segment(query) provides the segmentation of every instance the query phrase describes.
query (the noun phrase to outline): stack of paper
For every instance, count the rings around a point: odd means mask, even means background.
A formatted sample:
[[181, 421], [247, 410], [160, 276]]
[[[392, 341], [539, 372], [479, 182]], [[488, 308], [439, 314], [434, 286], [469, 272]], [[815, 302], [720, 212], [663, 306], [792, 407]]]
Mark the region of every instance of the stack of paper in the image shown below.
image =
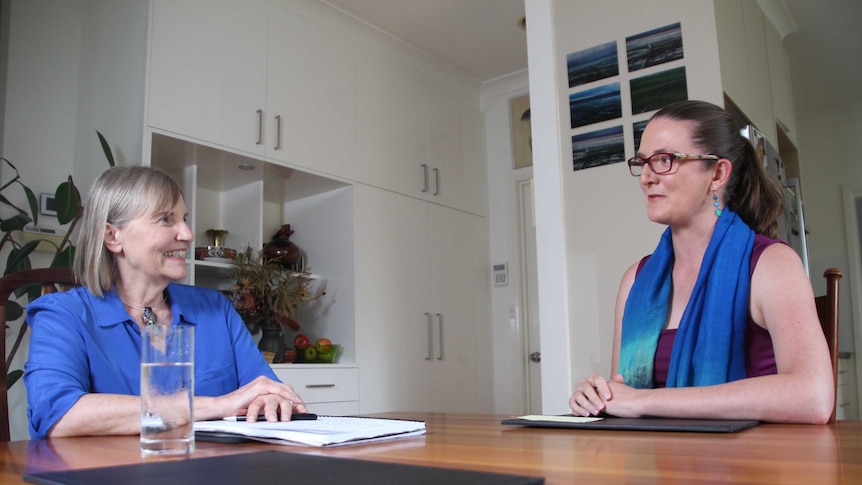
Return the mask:
[[194, 422], [195, 433], [225, 433], [271, 443], [291, 445], [302, 445], [322, 447], [337, 446], [421, 435], [425, 433], [425, 422], [419, 421], [354, 417], [319, 416], [317, 420], [307, 420], [283, 422], [269, 422], [261, 421], [253, 423], [225, 420]]

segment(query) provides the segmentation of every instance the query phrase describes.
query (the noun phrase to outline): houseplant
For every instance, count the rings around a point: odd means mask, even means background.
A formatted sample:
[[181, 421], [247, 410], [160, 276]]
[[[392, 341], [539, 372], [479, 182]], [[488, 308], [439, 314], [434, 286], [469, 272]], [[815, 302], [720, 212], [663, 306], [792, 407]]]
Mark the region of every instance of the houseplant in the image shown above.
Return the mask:
[[302, 326], [295, 316], [296, 310], [306, 303], [317, 299], [325, 294], [325, 283], [319, 286], [316, 290], [312, 288], [313, 276], [308, 273], [293, 271], [286, 268], [276, 259], [267, 259], [261, 252], [248, 248], [238, 254], [229, 272], [229, 278], [236, 280], [230, 291], [230, 297], [234, 307], [243, 319], [248, 329], [252, 335], [263, 332], [259, 345], [269, 360], [276, 363], [280, 362], [284, 349], [283, 333], [286, 328], [298, 332]]
[[[32, 268], [30, 256], [40, 244], [47, 244], [54, 247], [50, 268], [71, 268], [75, 250], [71, 237], [83, 212], [81, 196], [71, 176], [58, 185], [54, 193], [58, 223], [65, 229], [65, 234], [59, 244], [44, 238], [36, 238], [25, 243], [20, 243], [20, 231], [31, 224], [38, 226], [39, 208], [38, 200], [32, 189], [22, 181], [17, 168], [8, 159], [0, 158], [5, 165], [9, 167], [14, 175], [0, 186], [0, 204], [12, 209], [12, 216], [0, 218], [0, 250], [9, 249], [4, 275]], [[6, 358], [6, 367], [8, 370], [29, 327], [25, 320], [19, 328], [15, 341]], [[17, 301], [10, 299], [7, 304], [7, 322], [18, 320], [23, 316], [23, 308]], [[13, 188], [18, 188], [23, 192], [27, 202], [27, 210], [17, 206], [6, 197]], [[115, 164], [109, 144], [102, 134], [97, 131], [99, 141], [108, 163], [112, 168]], [[15, 297], [27, 296], [27, 302], [40, 296], [40, 289], [36, 286], [15, 291]], [[7, 390], [24, 374], [22, 369], [8, 371], [6, 378]]]

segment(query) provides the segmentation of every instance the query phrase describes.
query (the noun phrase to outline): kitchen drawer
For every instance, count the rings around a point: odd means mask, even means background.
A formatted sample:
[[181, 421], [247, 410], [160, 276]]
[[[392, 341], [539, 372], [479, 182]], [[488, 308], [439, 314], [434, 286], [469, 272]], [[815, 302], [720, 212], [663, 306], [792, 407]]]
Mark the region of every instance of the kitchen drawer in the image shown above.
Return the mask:
[[338, 416], [351, 416], [359, 414], [359, 401], [341, 401], [339, 402], [331, 402], [313, 403], [308, 405], [309, 412], [315, 413], [319, 415]]
[[318, 403], [348, 401], [358, 401], [359, 397], [358, 386], [358, 368], [303, 368], [297, 364], [289, 365], [274, 365], [273, 369], [278, 377], [284, 382], [291, 385], [306, 403]]

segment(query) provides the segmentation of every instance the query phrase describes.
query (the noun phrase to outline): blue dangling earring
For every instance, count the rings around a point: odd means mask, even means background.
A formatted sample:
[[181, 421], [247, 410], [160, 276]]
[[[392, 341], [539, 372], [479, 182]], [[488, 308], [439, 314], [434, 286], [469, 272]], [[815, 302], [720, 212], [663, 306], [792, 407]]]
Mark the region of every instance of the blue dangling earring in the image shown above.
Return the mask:
[[712, 195], [713, 200], [713, 204], [715, 208], [715, 214], [718, 218], [722, 215], [722, 211], [719, 207], [719, 202], [716, 193], [715, 189], [713, 189], [713, 197]]

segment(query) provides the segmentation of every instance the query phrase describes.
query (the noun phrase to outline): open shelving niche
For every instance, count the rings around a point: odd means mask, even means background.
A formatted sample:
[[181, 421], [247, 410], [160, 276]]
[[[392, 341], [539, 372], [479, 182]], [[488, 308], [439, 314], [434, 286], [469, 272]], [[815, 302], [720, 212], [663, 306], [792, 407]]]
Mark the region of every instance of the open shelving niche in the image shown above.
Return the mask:
[[[324, 336], [343, 347], [339, 362], [334, 364], [273, 364], [274, 368], [356, 367], [356, 343], [354, 253], [354, 188], [350, 183], [292, 168], [282, 163], [262, 160], [153, 131], [152, 135], [151, 164], [171, 174], [181, 184], [189, 212], [189, 224], [196, 234], [193, 246], [212, 245], [206, 230], [216, 228], [229, 230], [224, 246], [241, 251], [248, 247], [260, 249], [283, 224], [290, 224], [295, 233], [291, 238], [307, 255], [307, 269], [317, 276], [316, 285], [326, 281], [326, 295], [306, 305], [297, 312], [297, 319], [304, 325], [300, 331], [314, 340]], [[226, 275], [230, 264], [196, 260], [192, 251], [187, 254], [188, 276], [183, 283], [223, 290], [230, 289], [232, 282]], [[287, 331], [285, 340], [291, 340], [294, 333]], [[239, 166], [254, 167], [243, 171]]]

